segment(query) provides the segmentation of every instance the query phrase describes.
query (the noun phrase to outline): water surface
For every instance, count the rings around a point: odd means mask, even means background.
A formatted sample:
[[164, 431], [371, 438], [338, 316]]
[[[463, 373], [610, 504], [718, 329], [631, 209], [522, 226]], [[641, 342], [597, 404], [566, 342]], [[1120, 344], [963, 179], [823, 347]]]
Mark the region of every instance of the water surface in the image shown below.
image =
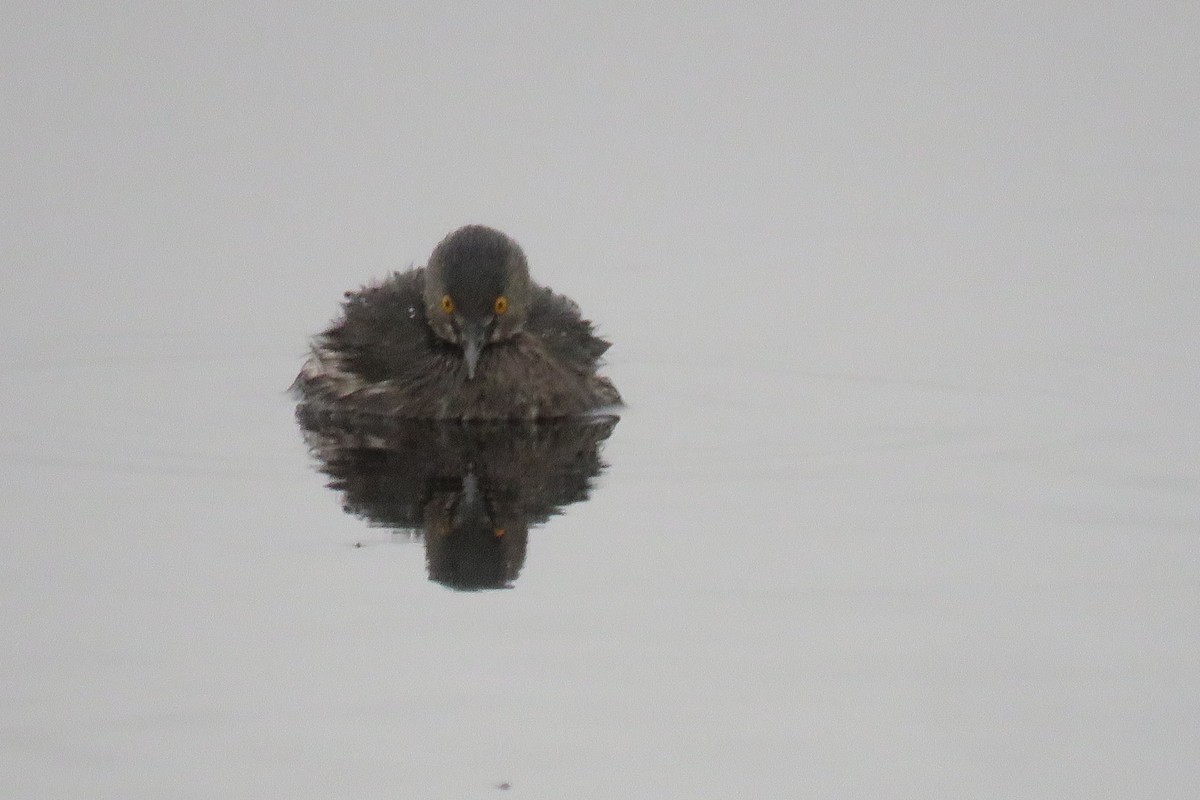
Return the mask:
[[[728, 797], [1189, 797], [1200, 776], [1200, 436], [1198, 352], [1200, 131], [1193, 109], [1199, 21], [1186, 9], [957, 9], [918, 3], [888, 14], [869, 7], [581, 11], [526, 7], [331, 12], [292, 6], [135, 12], [6, 8], [0, 15], [0, 94], [9, 124], [0, 135], [0, 257], [6, 281], [0, 304], [0, 601], [6, 632], [0, 654], [0, 795], [18, 797]], [[503, 589], [463, 592], [429, 579], [426, 542], [349, 512], [306, 445], [285, 389], [346, 288], [422, 261], [446, 231], [469, 221], [500, 226], [524, 244], [535, 278], [575, 298], [613, 342], [607, 370], [630, 404], [598, 452], [607, 465], [582, 499], [528, 527], [519, 574]]]

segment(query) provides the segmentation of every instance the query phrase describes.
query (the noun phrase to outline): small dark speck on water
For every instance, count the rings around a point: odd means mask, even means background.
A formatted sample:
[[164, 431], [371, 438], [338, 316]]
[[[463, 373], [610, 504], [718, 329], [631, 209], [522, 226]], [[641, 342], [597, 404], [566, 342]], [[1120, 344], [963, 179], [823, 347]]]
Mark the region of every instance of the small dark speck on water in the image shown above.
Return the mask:
[[355, 542], [354, 546], [355, 548], [359, 548], [363, 547], [363, 546], [362, 542]]
[[511, 784], [507, 782], [503, 782], [496, 785], [496, 789], [497, 788], [503, 791], [507, 791], [511, 788]]

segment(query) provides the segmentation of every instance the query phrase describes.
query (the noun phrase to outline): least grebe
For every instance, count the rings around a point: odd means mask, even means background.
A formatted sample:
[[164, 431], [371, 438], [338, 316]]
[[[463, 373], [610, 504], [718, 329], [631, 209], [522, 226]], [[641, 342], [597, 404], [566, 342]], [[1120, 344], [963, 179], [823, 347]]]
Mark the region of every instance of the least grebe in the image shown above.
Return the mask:
[[574, 302], [532, 282], [523, 249], [502, 231], [472, 224], [450, 233], [435, 247], [427, 267], [396, 273], [380, 282], [346, 293], [342, 316], [314, 340], [311, 353], [292, 387], [301, 400], [338, 414], [377, 414], [416, 419], [530, 419], [573, 416], [622, 402], [610, 380], [596, 374], [598, 362], [610, 343], [596, 336]]

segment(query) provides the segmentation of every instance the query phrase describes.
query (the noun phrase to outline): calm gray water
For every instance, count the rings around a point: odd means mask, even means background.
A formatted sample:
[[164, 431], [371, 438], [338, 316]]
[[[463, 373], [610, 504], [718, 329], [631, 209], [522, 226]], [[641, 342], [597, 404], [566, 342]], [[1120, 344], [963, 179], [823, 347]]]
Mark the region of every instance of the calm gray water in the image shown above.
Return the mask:
[[[0, 615], [0, 796], [28, 798], [334, 797], [525, 798], [1191, 797], [1200, 778], [1200, 269], [1200, 125], [1196, 113], [1200, 18], [1187, 4], [1015, 7], [921, 3], [875, 6], [564, 10], [541, 6], [335, 10], [302, 4], [124, 10], [7, 5], [0, 13], [0, 265]], [[524, 244], [535, 278], [575, 298], [613, 344], [607, 370], [630, 403], [605, 445], [590, 497], [529, 531], [521, 573], [507, 590], [458, 593], [428, 579], [424, 543], [346, 513], [301, 437], [285, 388], [345, 289], [424, 260], [441, 235], [465, 221], [497, 225]]]

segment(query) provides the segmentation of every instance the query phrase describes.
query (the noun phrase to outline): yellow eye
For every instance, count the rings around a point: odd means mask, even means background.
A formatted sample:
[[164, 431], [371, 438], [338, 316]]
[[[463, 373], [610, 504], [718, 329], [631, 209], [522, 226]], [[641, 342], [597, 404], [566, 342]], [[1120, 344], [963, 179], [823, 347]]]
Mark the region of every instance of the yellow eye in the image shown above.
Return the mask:
[[494, 304], [494, 312], [498, 315], [503, 315], [508, 310], [509, 304], [508, 298], [503, 295], [496, 297]]
[[442, 310], [447, 314], [454, 312], [454, 302], [448, 293], [442, 296], [440, 303]]

